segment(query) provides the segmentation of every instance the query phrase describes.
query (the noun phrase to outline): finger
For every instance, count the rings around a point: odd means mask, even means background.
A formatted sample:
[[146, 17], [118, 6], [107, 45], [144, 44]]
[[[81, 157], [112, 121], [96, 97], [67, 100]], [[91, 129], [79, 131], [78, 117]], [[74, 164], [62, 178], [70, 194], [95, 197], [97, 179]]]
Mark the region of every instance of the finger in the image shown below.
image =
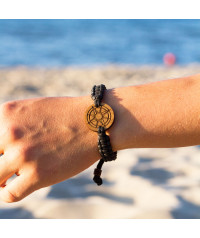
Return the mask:
[[1, 136], [0, 135], [1, 140], [0, 141], [0, 159], [1, 157], [4, 153], [5, 145], [5, 143], [3, 143], [4, 138], [3, 140]]
[[1, 187], [5, 187], [6, 185], [7, 179], [3, 182], [2, 183], [0, 186]]
[[21, 174], [12, 181], [10, 183], [0, 190], [0, 199], [6, 202], [10, 203], [19, 201], [27, 196], [31, 193], [35, 191], [37, 188], [35, 184], [29, 175]]
[[12, 163], [11, 163], [9, 159], [7, 159], [5, 155], [4, 155], [0, 157], [0, 186], [6, 182], [8, 178], [9, 179], [14, 173], [15, 175], [16, 170], [15, 165], [14, 167]]

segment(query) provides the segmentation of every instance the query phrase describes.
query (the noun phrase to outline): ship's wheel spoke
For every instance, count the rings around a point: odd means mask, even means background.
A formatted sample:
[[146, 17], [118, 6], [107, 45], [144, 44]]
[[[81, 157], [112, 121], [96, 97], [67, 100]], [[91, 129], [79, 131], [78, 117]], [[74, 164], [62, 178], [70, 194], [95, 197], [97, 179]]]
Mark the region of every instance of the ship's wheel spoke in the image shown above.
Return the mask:
[[103, 126], [104, 125], [106, 124], [106, 123], [103, 118], [101, 122]]
[[107, 111], [102, 112], [102, 116], [103, 115], [109, 112], [109, 110], [105, 110]]
[[93, 117], [93, 118], [88, 121], [91, 122], [95, 120], [95, 117]]

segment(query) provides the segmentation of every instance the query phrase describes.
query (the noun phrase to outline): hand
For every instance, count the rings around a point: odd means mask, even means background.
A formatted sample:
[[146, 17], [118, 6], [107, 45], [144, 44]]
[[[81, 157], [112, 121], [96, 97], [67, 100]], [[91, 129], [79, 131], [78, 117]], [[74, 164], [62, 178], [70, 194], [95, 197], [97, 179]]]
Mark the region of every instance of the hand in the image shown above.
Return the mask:
[[[85, 111], [92, 102], [89, 96], [84, 97], [64, 98], [40, 98], [8, 102], [0, 106], [0, 152], [4, 154], [0, 158], [0, 187], [1, 185], [0, 198], [6, 202], [17, 202], [36, 190], [65, 180], [79, 173], [87, 168], [100, 158], [97, 148], [97, 134], [89, 130], [85, 123], [84, 118]], [[6, 181], [14, 174], [18, 176], [5, 186]]]

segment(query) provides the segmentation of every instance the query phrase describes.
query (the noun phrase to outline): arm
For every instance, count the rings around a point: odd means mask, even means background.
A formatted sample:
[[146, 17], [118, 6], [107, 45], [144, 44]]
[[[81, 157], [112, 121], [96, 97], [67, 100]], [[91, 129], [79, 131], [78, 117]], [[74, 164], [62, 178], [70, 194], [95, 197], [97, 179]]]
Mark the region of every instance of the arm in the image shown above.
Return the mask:
[[[85, 111], [92, 102], [90, 96], [82, 96], [84, 97], [42, 98], [14, 101], [3, 104], [0, 109], [0, 152], [4, 154], [0, 159], [0, 183], [2, 187], [0, 194], [1, 199], [7, 202], [14, 202], [22, 199], [37, 189], [57, 183], [67, 179], [79, 173], [89, 167], [100, 158], [97, 147], [97, 133], [90, 131], [85, 123], [84, 117]], [[115, 113], [115, 122], [112, 127], [108, 130], [113, 150], [120, 150], [128, 148], [151, 147], [169, 147], [186, 146], [200, 144], [200, 127], [199, 123], [200, 111], [200, 75], [185, 78], [168, 80], [137, 86], [118, 88], [106, 91], [103, 101], [104, 101], [112, 107]], [[4, 186], [7, 179], [16, 173], [18, 175], [14, 180]]]
[[179, 147], [196, 145], [200, 144], [200, 74], [189, 77], [161, 81], [153, 83], [136, 86], [113, 89], [113, 92], [108, 92], [104, 100], [113, 107], [116, 115], [116, 120], [113, 126], [109, 131], [111, 139], [116, 150], [131, 148], [140, 148]]

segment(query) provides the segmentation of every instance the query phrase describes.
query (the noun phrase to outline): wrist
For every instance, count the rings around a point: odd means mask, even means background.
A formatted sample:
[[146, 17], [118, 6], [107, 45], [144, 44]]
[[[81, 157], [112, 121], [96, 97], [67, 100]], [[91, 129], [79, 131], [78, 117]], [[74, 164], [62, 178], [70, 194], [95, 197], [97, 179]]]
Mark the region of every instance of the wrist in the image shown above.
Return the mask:
[[[123, 150], [124, 149], [130, 148], [133, 146], [134, 136], [132, 132], [130, 131], [133, 125], [134, 121], [133, 122], [133, 117], [128, 109], [130, 105], [129, 101], [130, 100], [126, 98], [126, 88], [114, 88], [116, 89], [111, 89], [105, 90], [102, 102], [107, 104], [113, 109], [115, 118], [113, 125], [105, 132], [109, 135], [113, 151]], [[94, 132], [89, 129], [84, 120], [84, 116], [85, 112], [90, 105], [93, 104], [93, 99], [92, 101], [91, 96], [83, 96], [85, 97], [81, 97], [79, 101], [82, 103], [82, 118], [84, 126], [92, 138], [95, 134], [97, 139], [97, 133]], [[97, 148], [97, 143], [96, 146]]]
[[[128, 88], [117, 88], [105, 90], [102, 102], [107, 104], [113, 109], [115, 117], [113, 125], [105, 132], [109, 135], [113, 151], [116, 151], [134, 147], [136, 147], [136, 132], [138, 137], [140, 132], [139, 132], [137, 124], [138, 124], [134, 118], [132, 110], [130, 109], [133, 105], [133, 98], [135, 94], [135, 87], [131, 87], [132, 92], [127, 93]], [[80, 110], [82, 116], [81, 120], [84, 128], [86, 132], [94, 143], [98, 154], [97, 143], [97, 139], [98, 137], [96, 132], [90, 130], [86, 124], [84, 119], [85, 112], [90, 105], [93, 104], [93, 100], [92, 100], [90, 95], [78, 98], [79, 103], [81, 103]]]

